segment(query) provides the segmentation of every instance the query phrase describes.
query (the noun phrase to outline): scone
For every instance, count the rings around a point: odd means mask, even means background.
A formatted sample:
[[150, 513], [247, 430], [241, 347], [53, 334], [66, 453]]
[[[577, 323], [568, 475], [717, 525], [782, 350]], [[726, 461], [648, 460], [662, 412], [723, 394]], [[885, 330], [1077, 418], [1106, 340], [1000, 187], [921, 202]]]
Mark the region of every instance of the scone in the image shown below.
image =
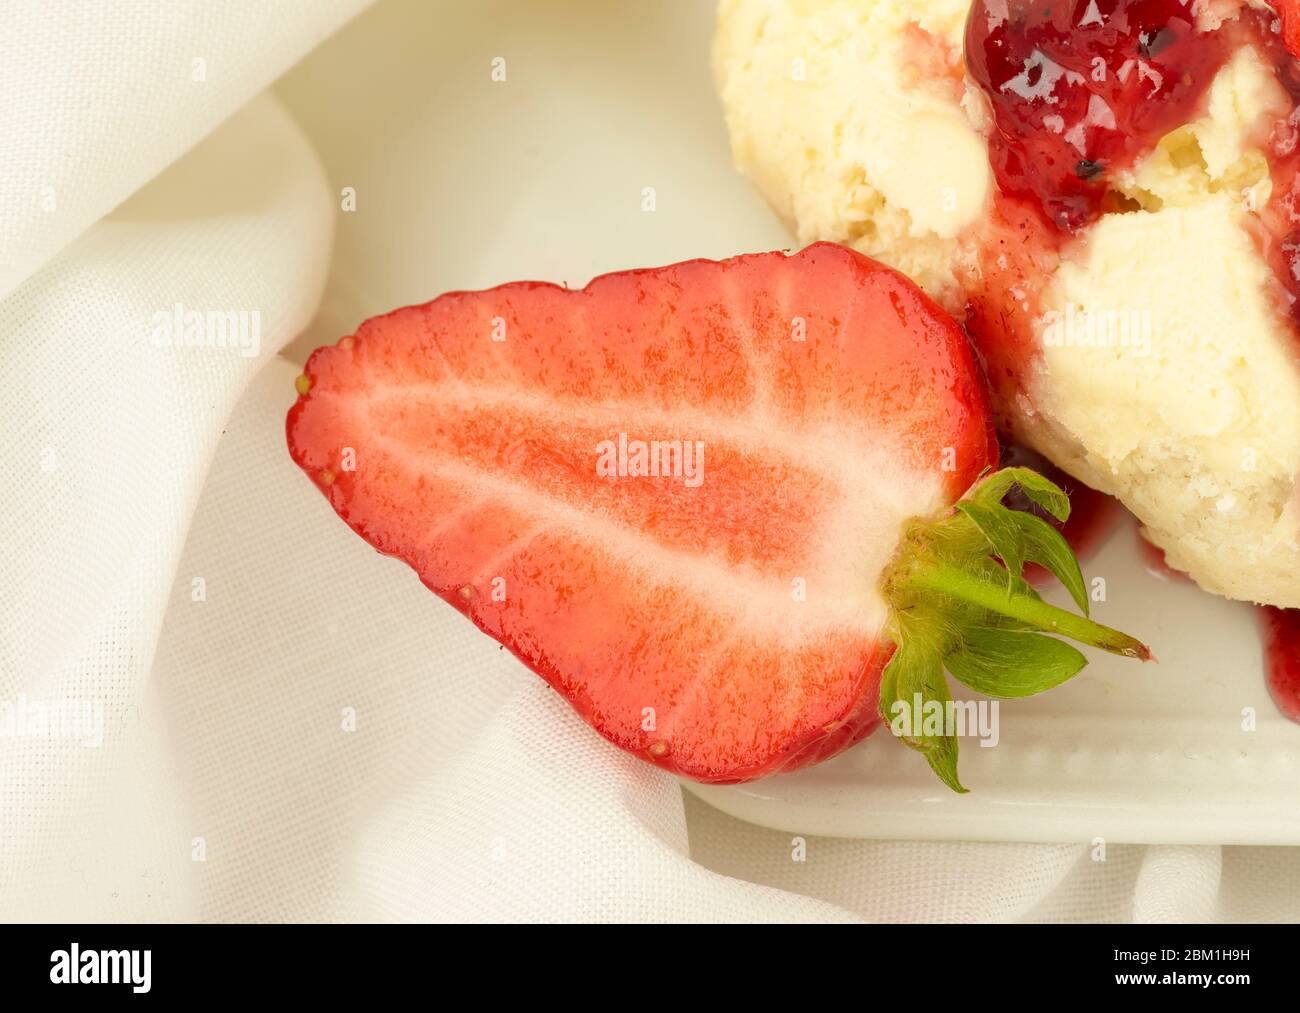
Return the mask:
[[837, 241], [904, 271], [951, 310], [964, 303], [952, 266], [959, 236], [983, 215], [993, 184], [985, 142], [962, 106], [966, 90], [961, 53], [968, 0], [845, 0], [721, 0], [714, 49], [715, 78], [726, 112], [734, 159], [804, 244], [818, 240]]
[[714, 65], [737, 160], [802, 241], [840, 241], [905, 270], [949, 308], [962, 315], [981, 350], [1006, 429], [1088, 484], [1121, 498], [1174, 565], [1217, 594], [1300, 608], [1300, 367], [1295, 305], [1300, 286], [1300, 203], [1293, 200], [1300, 134], [1300, 67], [1284, 47], [1277, 17], [1265, 3], [1102, 0], [724, 0], [719, 9]]

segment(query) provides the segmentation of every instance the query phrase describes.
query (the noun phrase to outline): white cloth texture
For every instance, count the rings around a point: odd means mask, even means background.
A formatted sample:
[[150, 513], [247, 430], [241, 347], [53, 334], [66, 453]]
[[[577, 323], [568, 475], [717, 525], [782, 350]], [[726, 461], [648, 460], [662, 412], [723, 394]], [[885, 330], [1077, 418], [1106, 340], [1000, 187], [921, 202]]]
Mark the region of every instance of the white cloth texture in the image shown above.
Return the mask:
[[[7, 33], [0, 82], [0, 350], [0, 702], [12, 724], [0, 740], [0, 919], [12, 920], [1035, 921], [1288, 920], [1300, 910], [1300, 850], [1114, 845], [1101, 863], [1084, 846], [807, 839], [806, 861], [792, 861], [791, 835], [743, 824], [684, 794], [675, 780], [604, 743], [546, 686], [487, 638], [448, 637], [464, 619], [428, 593], [400, 563], [378, 556], [344, 526], [286, 455], [283, 424], [298, 367], [274, 354], [308, 327], [327, 288], [339, 199], [307, 135], [265, 87], [366, 5], [361, 1], [108, 0], [95, 4], [3, 4]], [[259, 315], [257, 347], [159, 341], [159, 314], [173, 320], [178, 312]], [[100, 715], [102, 736], [37, 734], [13, 716], [66, 701]]]

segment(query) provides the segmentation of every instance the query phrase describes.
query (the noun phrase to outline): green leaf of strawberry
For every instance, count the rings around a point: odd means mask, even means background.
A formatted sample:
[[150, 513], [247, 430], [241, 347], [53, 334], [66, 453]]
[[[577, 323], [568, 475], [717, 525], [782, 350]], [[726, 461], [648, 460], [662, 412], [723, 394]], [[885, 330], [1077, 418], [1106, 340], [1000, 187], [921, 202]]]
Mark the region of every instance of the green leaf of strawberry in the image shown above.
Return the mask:
[[956, 736], [939, 730], [928, 732], [926, 726], [927, 715], [941, 718], [946, 714], [952, 697], [943, 673], [943, 663], [938, 653], [921, 636], [901, 643], [886, 668], [882, 679], [881, 708], [896, 736], [923, 755], [937, 776], [957, 793], [966, 793], [957, 776], [958, 742]]
[[1014, 522], [1014, 514], [996, 504], [989, 504], [973, 498], [958, 503], [956, 508], [972, 521], [988, 542], [994, 554], [1000, 558], [1008, 573], [1017, 576], [1021, 575], [1026, 560], [1025, 549], [1019, 526]]
[[1060, 531], [1037, 516], [1022, 512], [1012, 512], [1011, 516], [1018, 527], [1024, 560], [1041, 565], [1054, 575], [1068, 591], [1078, 608], [1086, 615], [1090, 615], [1090, 605], [1081, 569], [1077, 557]]
[[[884, 597], [892, 604], [897, 676], [886, 670], [880, 701], [882, 719], [889, 720], [901, 703], [919, 691], [925, 701], [948, 699], [942, 668], [969, 687], [995, 699], [1029, 696], [1060, 685], [1084, 669], [1087, 658], [1072, 646], [1047, 634], [1060, 635], [1120, 655], [1149, 661], [1151, 651], [1135, 638], [1089, 620], [1087, 596], [1078, 560], [1060, 533], [1037, 516], [1008, 508], [1001, 500], [1017, 485], [1028, 499], [1064, 522], [1069, 516], [1068, 496], [1042, 475], [1020, 468], [1010, 468], [982, 477], [950, 511], [929, 522], [912, 523], [898, 555], [882, 581]], [[956, 773], [957, 742], [951, 733], [939, 744], [934, 736], [900, 735], [901, 739], [924, 755], [945, 783], [962, 792]], [[1059, 577], [1084, 615], [1079, 616], [1046, 603], [1021, 577], [1025, 563], [1037, 561]]]
[[1007, 467], [985, 477], [968, 493], [970, 499], [988, 505], [998, 505], [1017, 485], [1026, 497], [1061, 522], [1068, 520], [1071, 510], [1069, 498], [1057, 485], [1039, 473], [1025, 467]]
[[994, 698], [1013, 698], [1033, 695], [1061, 684], [1080, 672], [1087, 664], [1086, 656], [1068, 643], [1034, 631], [1001, 629], [994, 627], [974, 627], [964, 631], [957, 646], [943, 657], [943, 663], [952, 675], [969, 688]]

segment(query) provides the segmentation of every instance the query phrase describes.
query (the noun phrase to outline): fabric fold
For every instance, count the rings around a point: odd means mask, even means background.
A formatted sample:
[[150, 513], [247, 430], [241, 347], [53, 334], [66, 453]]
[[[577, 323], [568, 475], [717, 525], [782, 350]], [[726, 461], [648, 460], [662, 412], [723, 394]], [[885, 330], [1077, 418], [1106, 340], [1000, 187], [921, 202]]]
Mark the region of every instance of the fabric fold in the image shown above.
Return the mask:
[[171, 0], [164, 4], [124, 0], [99, 0], [86, 4], [26, 4], [6, 12], [5, 58], [0, 63], [0, 136], [7, 138], [0, 160], [0, 300], [61, 249], [215, 129], [300, 58], [368, 4], [371, 0], [278, 0], [274, 3], [245, 3], [238, 0]]
[[[0, 303], [0, 389], [6, 390], [5, 417], [19, 423], [0, 428], [0, 467], [14, 479], [0, 488], [0, 514], [6, 551], [0, 559], [1, 696], [31, 720], [0, 741], [0, 893], [10, 917], [36, 916], [44, 897], [57, 896], [64, 860], [82, 865], [91, 881], [105, 857], [97, 832], [115, 835], [126, 808], [112, 788], [132, 761], [154, 649], [189, 521], [224, 422], [249, 380], [283, 343], [301, 330], [317, 306], [328, 263], [334, 217], [323, 172], [302, 132], [274, 101], [264, 97], [251, 104], [115, 213], [96, 225]], [[47, 715], [70, 709], [99, 729], [54, 726]], [[74, 919], [88, 912], [72, 905], [63, 914]]]

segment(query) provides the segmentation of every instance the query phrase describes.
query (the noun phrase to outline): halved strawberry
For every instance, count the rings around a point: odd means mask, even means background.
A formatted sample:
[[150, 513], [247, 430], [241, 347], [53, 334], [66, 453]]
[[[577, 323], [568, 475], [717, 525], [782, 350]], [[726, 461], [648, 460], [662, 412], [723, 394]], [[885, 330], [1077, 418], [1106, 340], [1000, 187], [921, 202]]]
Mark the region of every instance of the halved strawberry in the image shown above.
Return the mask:
[[[1073, 623], [1087, 640], [1137, 654], [1141, 645], [1044, 603], [1020, 581], [1017, 555], [1046, 561], [1035, 539], [1003, 519], [1009, 471], [984, 480], [983, 507], [948, 509], [997, 459], [985, 393], [962, 330], [903, 276], [837, 245], [817, 244], [792, 257], [777, 253], [608, 275], [577, 291], [534, 282], [448, 296], [367, 321], [354, 335], [312, 354], [286, 425], [291, 453], [346, 521], [379, 551], [405, 559], [428, 586], [539, 673], [609, 740], [683, 776], [716, 783], [752, 778], [826, 758], [865, 736], [879, 719], [881, 670], [906, 636], [909, 666], [980, 648], [943, 630]], [[915, 737], [937, 770], [956, 788], [955, 743]], [[889, 665], [889, 691], [940, 695], [928, 672], [920, 678]], [[993, 531], [1011, 571], [993, 562], [981, 525]]]

